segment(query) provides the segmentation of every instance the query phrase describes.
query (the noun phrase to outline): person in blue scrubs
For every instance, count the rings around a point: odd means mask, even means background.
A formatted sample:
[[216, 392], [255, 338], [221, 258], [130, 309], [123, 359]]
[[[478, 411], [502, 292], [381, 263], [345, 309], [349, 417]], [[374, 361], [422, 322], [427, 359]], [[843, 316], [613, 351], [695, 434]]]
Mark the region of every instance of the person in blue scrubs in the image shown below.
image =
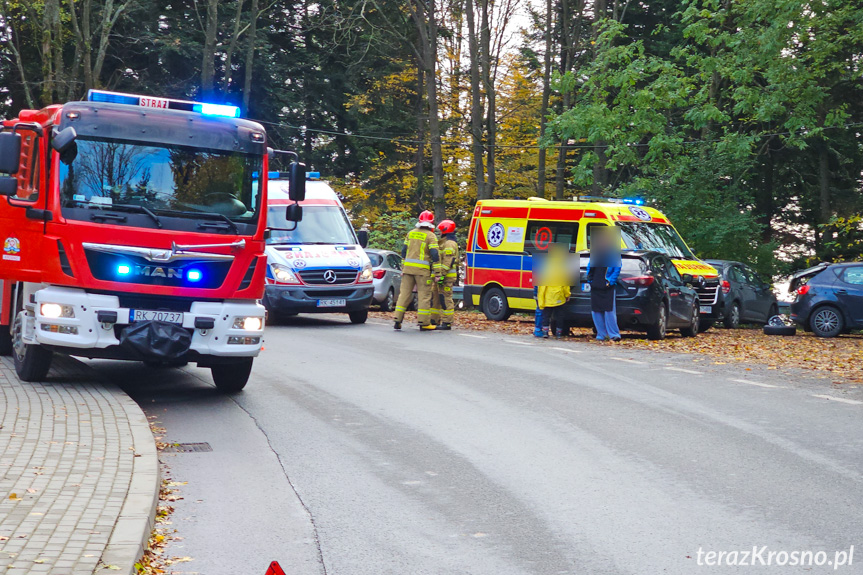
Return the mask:
[[621, 338], [617, 322], [616, 311], [616, 286], [622, 265], [620, 253], [620, 240], [619, 229], [612, 227], [596, 227], [591, 232], [590, 258], [586, 273], [591, 295], [591, 313], [596, 331], [596, 340], [601, 341], [620, 341]]

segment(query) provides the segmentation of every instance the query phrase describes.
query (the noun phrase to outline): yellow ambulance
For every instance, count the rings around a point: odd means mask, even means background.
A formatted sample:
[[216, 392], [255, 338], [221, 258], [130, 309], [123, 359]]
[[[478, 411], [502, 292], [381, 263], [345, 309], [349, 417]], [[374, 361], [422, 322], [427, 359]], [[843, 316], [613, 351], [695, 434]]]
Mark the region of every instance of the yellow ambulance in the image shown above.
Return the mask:
[[589, 238], [592, 228], [599, 226], [616, 226], [620, 228], [623, 250], [654, 250], [666, 254], [680, 273], [702, 278], [695, 287], [699, 294], [702, 321], [710, 322], [719, 316], [720, 285], [717, 270], [695, 256], [665, 215], [657, 209], [645, 205], [641, 199], [616, 199], [581, 196], [574, 201], [550, 201], [539, 198], [524, 200], [482, 200], [477, 203], [471, 221], [467, 243], [464, 300], [480, 308], [489, 319], [504, 320], [514, 311], [533, 311], [536, 307], [533, 290], [533, 255], [545, 253], [552, 243], [570, 244], [570, 252], [578, 253], [589, 249]]

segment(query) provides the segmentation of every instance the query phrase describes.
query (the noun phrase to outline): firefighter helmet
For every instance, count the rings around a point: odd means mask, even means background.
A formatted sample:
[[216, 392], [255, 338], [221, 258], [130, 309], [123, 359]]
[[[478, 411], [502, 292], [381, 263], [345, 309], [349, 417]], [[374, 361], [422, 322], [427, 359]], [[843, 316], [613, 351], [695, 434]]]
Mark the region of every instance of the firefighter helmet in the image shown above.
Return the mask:
[[425, 210], [419, 216], [419, 222], [424, 223], [434, 223], [434, 215], [431, 211]]
[[456, 225], [454, 221], [448, 219], [440, 222], [437, 228], [442, 234], [449, 234], [455, 232], [456, 228]]

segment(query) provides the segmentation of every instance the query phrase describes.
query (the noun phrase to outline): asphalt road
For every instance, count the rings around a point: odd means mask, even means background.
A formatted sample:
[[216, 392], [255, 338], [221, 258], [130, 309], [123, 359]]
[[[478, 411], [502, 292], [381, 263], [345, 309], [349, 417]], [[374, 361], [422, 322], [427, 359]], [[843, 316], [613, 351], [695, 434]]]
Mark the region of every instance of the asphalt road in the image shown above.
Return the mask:
[[[355, 327], [337, 315], [268, 328], [265, 349], [244, 392], [231, 398], [217, 395], [205, 369], [151, 371], [136, 363], [95, 362], [96, 369], [119, 383], [166, 427], [169, 441], [210, 443], [213, 452], [168, 455], [174, 481], [185, 481], [173, 523], [183, 539], [169, 546], [169, 554], [194, 558], [174, 567], [174, 573], [263, 574], [270, 560], [279, 560], [289, 575], [526, 574], [863, 573], [863, 389], [840, 389], [780, 372], [694, 361], [697, 357], [487, 333], [395, 331], [380, 322]], [[723, 562], [756, 562], [756, 566], [707, 566], [710, 552], [733, 552]], [[808, 550], [824, 566], [776, 565]], [[854, 545], [857, 552], [850, 567], [831, 565]]]

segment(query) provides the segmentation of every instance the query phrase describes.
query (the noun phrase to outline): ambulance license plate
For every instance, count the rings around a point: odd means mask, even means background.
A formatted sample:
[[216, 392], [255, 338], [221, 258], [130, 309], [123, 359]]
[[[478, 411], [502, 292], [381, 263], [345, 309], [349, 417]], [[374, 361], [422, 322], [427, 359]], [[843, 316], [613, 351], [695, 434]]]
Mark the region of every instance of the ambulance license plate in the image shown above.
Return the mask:
[[151, 310], [136, 310], [132, 309], [130, 312], [130, 322], [155, 321], [178, 324], [182, 324], [184, 319], [184, 312], [155, 311]]
[[712, 306], [700, 306], [700, 313], [712, 313]]
[[346, 299], [322, 299], [317, 301], [317, 307], [321, 308], [328, 307], [342, 307], [346, 306]]

